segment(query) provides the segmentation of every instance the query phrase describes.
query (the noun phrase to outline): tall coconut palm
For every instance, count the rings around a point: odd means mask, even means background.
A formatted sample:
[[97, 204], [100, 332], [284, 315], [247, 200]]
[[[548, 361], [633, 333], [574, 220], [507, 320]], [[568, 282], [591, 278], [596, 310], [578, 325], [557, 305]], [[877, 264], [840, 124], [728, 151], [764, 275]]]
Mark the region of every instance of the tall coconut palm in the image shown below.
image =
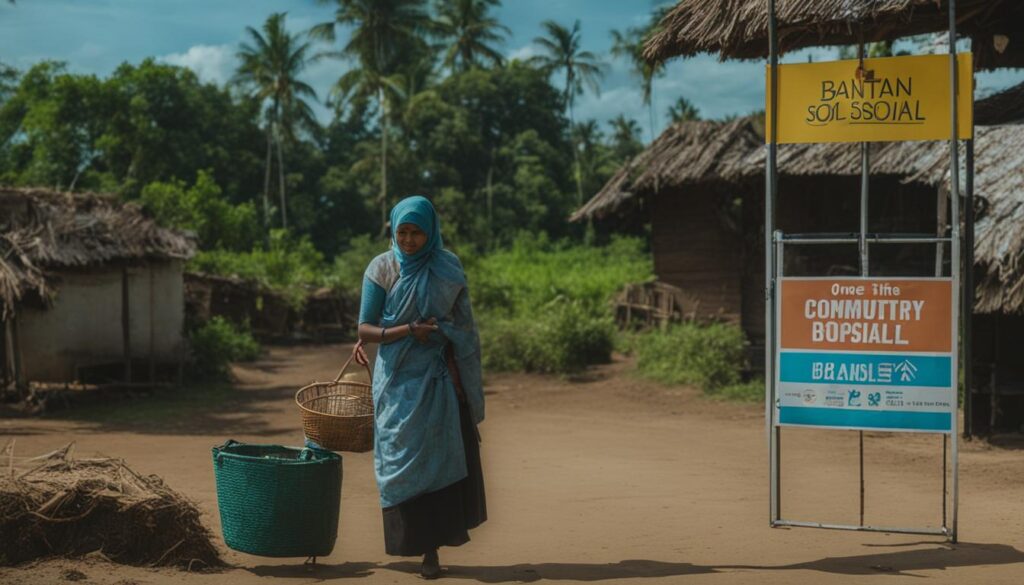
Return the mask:
[[664, 75], [664, 62], [652, 63], [646, 60], [643, 55], [644, 44], [649, 35], [651, 28], [633, 27], [622, 32], [615, 30], [611, 32], [613, 40], [611, 55], [629, 60], [633, 69], [633, 73], [640, 78], [641, 84], [643, 104], [648, 107], [650, 139], [652, 142], [655, 137], [655, 111], [653, 95], [654, 79]]
[[671, 105], [668, 111], [668, 115], [673, 123], [677, 123], [687, 121], [701, 120], [698, 108], [692, 104], [689, 100], [684, 97], [680, 97], [675, 104]]
[[265, 103], [267, 146], [264, 191], [264, 216], [269, 217], [269, 198], [273, 145], [277, 147], [277, 156], [282, 227], [287, 228], [287, 209], [283, 142], [295, 140], [298, 128], [312, 129], [316, 127], [315, 116], [305, 98], [316, 99], [315, 89], [298, 78], [310, 61], [310, 45], [299, 41], [299, 36], [288, 33], [285, 24], [286, 13], [274, 13], [269, 16], [262, 27], [262, 32], [250, 27], [245, 28], [250, 41], [241, 43], [237, 56], [240, 62], [235, 75], [234, 82], [248, 89], [258, 99]]
[[378, 200], [381, 207], [381, 232], [386, 229], [388, 205], [387, 188], [387, 142], [390, 129], [390, 115], [397, 89], [402, 85], [396, 76], [400, 71], [404, 59], [426, 47], [422, 36], [431, 30], [432, 24], [425, 7], [425, 0], [320, 0], [321, 4], [337, 4], [333, 20], [314, 26], [310, 31], [311, 36], [332, 43], [336, 41], [336, 28], [340, 26], [354, 29], [341, 51], [325, 53], [321, 56], [333, 56], [354, 62], [361, 73], [347, 73], [339, 80], [338, 88], [344, 96], [346, 87], [351, 89], [349, 95], [375, 94], [380, 118], [381, 148], [380, 189]]
[[[580, 20], [576, 20], [571, 30], [564, 27], [553, 21], [549, 20], [541, 23], [548, 36], [535, 37], [534, 41], [540, 48], [543, 54], [531, 57], [530, 62], [551, 74], [564, 72], [565, 82], [564, 97], [570, 120], [570, 128], [575, 127], [574, 116], [574, 102], [576, 97], [582, 94], [585, 86], [589, 88], [596, 94], [600, 93], [599, 81], [603, 78], [605, 66], [593, 52], [581, 50]], [[579, 154], [575, 139], [572, 142], [574, 156], [577, 193], [577, 203], [582, 205], [583, 195]]]
[[441, 64], [453, 72], [469, 70], [474, 67], [487, 65], [498, 66], [503, 63], [502, 54], [492, 45], [503, 42], [505, 35], [511, 34], [510, 29], [502, 24], [495, 18], [488, 15], [488, 11], [493, 7], [500, 6], [500, 0], [437, 0], [436, 5], [437, 14], [436, 31], [437, 35], [449, 44]]
[[612, 130], [611, 137], [611, 146], [613, 155], [618, 163], [624, 163], [642, 150], [642, 145], [640, 141], [641, 130], [636, 121], [630, 118], [626, 118], [624, 114], [620, 114], [608, 122]]

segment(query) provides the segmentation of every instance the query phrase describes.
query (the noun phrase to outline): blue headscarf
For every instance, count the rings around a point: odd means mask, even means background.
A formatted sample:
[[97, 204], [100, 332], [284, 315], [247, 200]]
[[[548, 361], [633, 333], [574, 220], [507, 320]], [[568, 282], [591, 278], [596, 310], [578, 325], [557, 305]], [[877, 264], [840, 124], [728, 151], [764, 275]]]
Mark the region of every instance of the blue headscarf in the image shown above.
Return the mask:
[[[430, 201], [421, 195], [406, 197], [392, 209], [390, 216], [392, 235], [392, 249], [399, 265], [400, 273], [398, 284], [409, 293], [415, 292], [416, 302], [421, 318], [440, 317], [449, 311], [457, 294], [466, 284], [465, 273], [457, 257], [444, 249], [439, 217]], [[397, 231], [401, 224], [414, 224], [427, 234], [428, 239], [424, 246], [413, 255], [406, 254], [397, 243]]]
[[[469, 300], [464, 270], [458, 258], [443, 247], [439, 220], [431, 203], [425, 197], [413, 196], [400, 201], [391, 212], [392, 251], [399, 265], [399, 278], [387, 293], [381, 323], [382, 327], [404, 326], [412, 321], [437, 318], [439, 330], [422, 343], [410, 336], [380, 346], [374, 371], [373, 390], [376, 421], [375, 448], [375, 471], [383, 507], [393, 506], [418, 495], [440, 489], [466, 476], [467, 472], [459, 422], [459, 409], [445, 357], [447, 345], [451, 344], [472, 420], [478, 423], [485, 417], [479, 339]], [[414, 224], [427, 234], [427, 243], [413, 255], [405, 254], [398, 245], [396, 234], [401, 224]]]

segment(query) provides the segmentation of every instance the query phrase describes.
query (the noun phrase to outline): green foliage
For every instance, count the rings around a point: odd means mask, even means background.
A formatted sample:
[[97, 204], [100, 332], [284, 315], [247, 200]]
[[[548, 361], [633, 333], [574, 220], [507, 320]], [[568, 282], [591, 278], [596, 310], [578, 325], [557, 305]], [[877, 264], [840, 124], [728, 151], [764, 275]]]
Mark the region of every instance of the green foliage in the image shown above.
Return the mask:
[[495, 371], [527, 371], [551, 373], [568, 373], [578, 371], [590, 364], [605, 363], [610, 360], [615, 330], [611, 317], [587, 309], [583, 302], [559, 300], [527, 314], [487, 319], [481, 322], [484, 368]]
[[250, 252], [237, 252], [226, 250], [213, 250], [200, 252], [190, 261], [189, 270], [250, 279], [284, 293], [296, 308], [304, 302], [307, 285], [320, 282], [324, 263], [323, 255], [314, 247], [308, 236], [296, 237], [284, 230], [276, 229], [271, 231], [268, 245], [255, 247]]
[[540, 307], [559, 301], [579, 303], [590, 314], [608, 314], [610, 297], [626, 283], [646, 281], [652, 274], [651, 258], [644, 249], [644, 243], [636, 238], [616, 238], [606, 247], [592, 247], [562, 243], [551, 243], [547, 238], [524, 234], [508, 249], [488, 255], [485, 260], [467, 264], [474, 305], [503, 316], [528, 315]]
[[763, 402], [765, 394], [765, 383], [763, 379], [753, 379], [748, 381], [731, 384], [709, 392], [706, 391], [712, 398], [729, 401], [740, 402]]
[[387, 243], [378, 238], [367, 235], [355, 237], [351, 242], [349, 249], [335, 257], [333, 265], [326, 278], [326, 284], [346, 294], [351, 298], [359, 298], [361, 290], [364, 271], [372, 259], [387, 250]]
[[222, 377], [226, 374], [228, 363], [234, 361], [252, 361], [260, 355], [260, 346], [247, 329], [238, 327], [220, 316], [216, 316], [192, 332], [190, 338], [193, 361], [193, 371], [199, 378]]
[[643, 281], [651, 276], [650, 258], [643, 250], [642, 242], [635, 239], [615, 239], [609, 246], [602, 248], [549, 243], [545, 238], [520, 237], [510, 249], [494, 253], [482, 258], [465, 258], [475, 310], [481, 331], [485, 367], [494, 371], [532, 371], [562, 373], [577, 371], [589, 364], [607, 362], [610, 357], [616, 334], [609, 307], [610, 297], [626, 282]]
[[261, 237], [262, 230], [255, 206], [250, 201], [234, 206], [223, 197], [221, 189], [215, 182], [211, 172], [200, 171], [194, 185], [188, 188], [183, 181], [155, 182], [143, 188], [140, 199], [143, 205], [162, 225], [191, 230], [197, 234], [201, 246], [206, 249], [246, 250]]
[[632, 344], [637, 356], [637, 366], [641, 375], [664, 383], [675, 384], [695, 384], [709, 394], [713, 394], [722, 389], [740, 384], [745, 362], [745, 337], [743, 331], [735, 325], [722, 324], [698, 325], [691, 322], [672, 326], [665, 330], [657, 330], [636, 336]]

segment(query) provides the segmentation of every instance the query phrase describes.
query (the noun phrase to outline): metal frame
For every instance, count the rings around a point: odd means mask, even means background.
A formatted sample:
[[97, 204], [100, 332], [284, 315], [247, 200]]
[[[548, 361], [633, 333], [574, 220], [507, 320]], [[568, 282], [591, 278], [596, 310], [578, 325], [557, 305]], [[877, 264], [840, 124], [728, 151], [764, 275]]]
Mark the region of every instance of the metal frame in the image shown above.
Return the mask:
[[[766, 430], [769, 449], [769, 522], [772, 527], [782, 526], [945, 536], [953, 543], [957, 542], [959, 485], [958, 444], [959, 408], [954, 408], [950, 433], [941, 433], [943, 442], [943, 482], [942, 525], [938, 528], [881, 527], [864, 525], [864, 452], [863, 431], [859, 432], [860, 487], [860, 523], [856, 525], [835, 524], [788, 520], [781, 516], [781, 427], [776, 420], [776, 377], [779, 355], [776, 345], [778, 330], [778, 284], [783, 272], [784, 245], [858, 244], [861, 278], [869, 275], [869, 250], [871, 244], [936, 244], [938, 248], [949, 242], [951, 250], [952, 312], [952, 341], [957, 342], [961, 317], [961, 296], [958, 122], [958, 70], [956, 54], [956, 0], [949, 1], [949, 57], [951, 75], [950, 196], [950, 237], [921, 234], [877, 234], [868, 232], [868, 203], [870, 168], [870, 155], [867, 143], [861, 143], [861, 183], [859, 232], [852, 234], [785, 234], [775, 229], [775, 212], [778, 189], [777, 151], [778, 147], [778, 41], [775, 0], [767, 0], [769, 13], [770, 121], [767, 144], [765, 198], [765, 334]], [[968, 206], [973, 192], [973, 142], [968, 140]], [[953, 437], [950, 460], [952, 467], [952, 493], [950, 499], [947, 489], [947, 445], [949, 437]], [[953, 353], [951, 378], [956, 385], [960, 363], [959, 352]], [[965, 342], [970, 343], [970, 324], [964, 324]], [[966, 268], [968, 285], [971, 281], [971, 264]], [[970, 348], [964, 347], [964, 359], [969, 360]], [[963, 300], [970, 303], [974, 296], [968, 292]], [[951, 522], [947, 521], [947, 504], [951, 507]], [[965, 305], [963, 312], [970, 316], [971, 305]], [[937, 277], [941, 277], [941, 263], [937, 263]], [[967, 225], [969, 241], [973, 226]], [[861, 44], [861, 60], [865, 53]]]

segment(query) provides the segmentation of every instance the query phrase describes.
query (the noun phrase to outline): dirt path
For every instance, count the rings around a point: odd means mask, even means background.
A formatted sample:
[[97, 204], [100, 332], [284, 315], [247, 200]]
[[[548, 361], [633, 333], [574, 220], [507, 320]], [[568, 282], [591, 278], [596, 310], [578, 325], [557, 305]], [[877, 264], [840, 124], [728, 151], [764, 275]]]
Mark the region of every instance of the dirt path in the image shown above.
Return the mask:
[[[637, 380], [619, 361], [576, 380], [520, 375], [491, 377], [488, 382], [488, 419], [481, 427], [490, 521], [473, 532], [471, 544], [441, 551], [448, 578], [492, 583], [544, 581], [650, 583], [911, 583], [927, 576], [930, 583], [1024, 583], [1024, 451], [996, 448], [974, 442], [961, 446], [961, 544], [952, 547], [933, 537], [768, 528], [767, 470], [763, 413], [758, 406], [712, 403], [686, 388], [670, 388]], [[328, 379], [346, 352], [347, 346], [273, 348], [265, 360], [236, 369], [240, 387], [224, 401], [174, 405], [157, 417], [142, 399], [127, 409], [138, 416], [50, 420], [0, 419], [0, 444], [15, 437], [19, 454], [38, 454], [74, 440], [81, 456], [97, 453], [122, 457], [138, 471], [156, 474], [198, 503], [219, 539], [210, 448], [228, 438], [251, 442], [297, 444], [301, 439], [292, 392], [311, 379]], [[370, 454], [345, 455], [341, 524], [336, 551], [311, 573], [296, 559], [268, 559], [227, 551], [225, 557], [235, 568], [214, 575], [125, 567], [98, 561], [50, 561], [15, 569], [0, 569], [0, 583], [60, 583], [69, 569], [83, 573], [88, 583], [129, 585], [155, 583], [302, 583], [351, 578], [367, 583], [418, 583], [418, 561], [384, 556], [381, 524]], [[935, 525], [941, 521], [941, 439], [935, 436], [871, 435], [866, 438], [867, 523], [886, 525]], [[783, 515], [795, 519], [856, 523], [858, 510], [856, 433], [787, 430], [783, 438]]]

